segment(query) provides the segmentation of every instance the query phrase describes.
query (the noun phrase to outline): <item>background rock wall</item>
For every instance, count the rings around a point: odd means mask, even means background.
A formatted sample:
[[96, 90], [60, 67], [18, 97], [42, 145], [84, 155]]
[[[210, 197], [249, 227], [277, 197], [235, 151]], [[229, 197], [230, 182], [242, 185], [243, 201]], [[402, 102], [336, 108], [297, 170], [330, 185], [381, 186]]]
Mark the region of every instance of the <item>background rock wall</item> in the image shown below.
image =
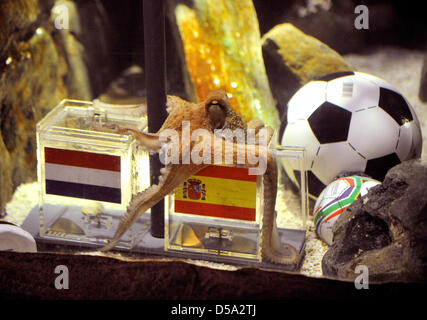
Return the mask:
[[[60, 0], [1, 0], [0, 5], [0, 158], [0, 206], [2, 210], [17, 186], [23, 182], [36, 180], [36, 151], [35, 124], [64, 98], [89, 99], [106, 84], [101, 83], [108, 80], [102, 68], [95, 73], [98, 77], [90, 75], [97, 64], [106, 62], [105, 53], [97, 51], [104, 48], [97, 43], [105, 38], [99, 13], [95, 5], [97, 1], [85, 2], [93, 5], [83, 11], [91, 15], [90, 23], [98, 25], [98, 29], [90, 28], [86, 19], [83, 24], [79, 18], [79, 8], [75, 2]], [[67, 21], [59, 20], [63, 16]], [[93, 32], [99, 34], [93, 38]]]

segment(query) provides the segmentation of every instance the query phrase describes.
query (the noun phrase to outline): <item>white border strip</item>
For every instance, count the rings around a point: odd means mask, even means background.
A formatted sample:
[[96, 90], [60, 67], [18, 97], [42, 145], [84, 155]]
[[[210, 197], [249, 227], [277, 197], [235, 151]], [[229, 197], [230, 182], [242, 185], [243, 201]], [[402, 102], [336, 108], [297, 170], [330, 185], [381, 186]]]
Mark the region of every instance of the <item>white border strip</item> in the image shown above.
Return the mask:
[[115, 188], [121, 188], [121, 173], [116, 171], [103, 170], [71, 166], [47, 163], [45, 165], [45, 176], [47, 180], [51, 180], [84, 184], [91, 185]]

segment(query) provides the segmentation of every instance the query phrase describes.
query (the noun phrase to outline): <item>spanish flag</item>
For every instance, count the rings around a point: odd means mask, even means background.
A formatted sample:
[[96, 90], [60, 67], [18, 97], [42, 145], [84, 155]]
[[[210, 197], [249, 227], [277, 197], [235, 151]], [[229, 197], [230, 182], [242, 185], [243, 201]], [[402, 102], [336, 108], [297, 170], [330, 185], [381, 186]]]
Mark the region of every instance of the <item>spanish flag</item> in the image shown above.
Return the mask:
[[189, 178], [179, 187], [175, 191], [175, 212], [180, 213], [220, 218], [235, 219], [249, 221], [256, 221], [256, 206], [257, 180], [258, 176], [248, 174], [248, 168], [212, 165], [202, 170], [195, 175]]

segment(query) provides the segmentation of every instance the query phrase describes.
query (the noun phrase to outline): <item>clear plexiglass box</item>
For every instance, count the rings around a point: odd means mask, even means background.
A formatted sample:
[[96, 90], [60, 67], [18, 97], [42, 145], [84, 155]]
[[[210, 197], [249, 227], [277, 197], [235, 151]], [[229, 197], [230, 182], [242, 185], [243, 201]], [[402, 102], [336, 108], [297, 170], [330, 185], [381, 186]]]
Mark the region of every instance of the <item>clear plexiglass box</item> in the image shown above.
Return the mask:
[[[219, 261], [229, 260], [262, 263], [261, 248], [263, 205], [263, 176], [249, 175], [248, 168], [229, 166], [218, 166], [214, 165], [204, 169], [195, 175], [189, 178], [166, 199], [165, 208], [165, 247], [167, 251], [193, 257]], [[280, 241], [294, 246], [300, 253], [304, 251], [305, 238], [308, 203], [306, 174], [302, 174], [299, 181], [300, 189], [300, 196], [293, 196], [294, 208], [290, 209], [287, 205], [289, 199], [283, 193], [283, 187], [279, 183], [276, 201], [277, 221]], [[281, 161], [292, 161], [299, 164], [303, 173], [304, 155], [304, 150], [300, 148], [281, 148], [275, 149], [279, 167]]]
[[[105, 105], [96, 100], [92, 102], [64, 100], [37, 124], [38, 180], [40, 188], [39, 204], [40, 216], [40, 234], [42, 238], [98, 245], [104, 245], [112, 238], [120, 219], [123, 215], [132, 195], [148, 187], [149, 177], [147, 169], [149, 165], [148, 154], [140, 149], [133, 136], [97, 131], [94, 126], [94, 122], [108, 122], [143, 131], [146, 126], [145, 110], [140, 106], [117, 106]], [[117, 247], [130, 248], [137, 242], [142, 233], [149, 231], [149, 219], [142, 217], [122, 238]]]

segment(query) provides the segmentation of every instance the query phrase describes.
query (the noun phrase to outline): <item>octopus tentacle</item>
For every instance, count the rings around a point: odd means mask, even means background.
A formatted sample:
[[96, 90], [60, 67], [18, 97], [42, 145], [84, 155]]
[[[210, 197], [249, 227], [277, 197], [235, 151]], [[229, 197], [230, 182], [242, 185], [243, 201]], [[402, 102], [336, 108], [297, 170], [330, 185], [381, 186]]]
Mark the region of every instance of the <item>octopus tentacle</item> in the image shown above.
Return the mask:
[[[281, 244], [278, 233], [276, 223], [276, 217], [275, 208], [277, 189], [277, 163], [274, 153], [267, 147], [260, 145], [247, 145], [234, 143], [225, 141], [225, 145], [232, 143], [233, 149], [234, 159], [237, 159], [238, 152], [245, 152], [245, 166], [250, 167], [259, 166], [259, 163], [255, 164], [250, 162], [248, 155], [250, 152], [256, 158], [260, 159], [265, 156], [266, 165], [263, 182], [264, 194], [262, 230], [261, 245], [262, 256], [266, 260], [274, 263], [287, 264], [293, 264], [297, 262], [299, 258], [299, 254], [293, 246], [286, 244]], [[227, 151], [227, 146], [224, 147]]]
[[102, 251], [106, 251], [110, 250], [116, 246], [120, 239], [123, 235], [130, 227], [142, 214], [144, 212], [161, 200], [161, 198], [157, 199], [156, 195], [158, 195], [161, 188], [157, 185], [153, 185], [145, 190], [133, 196], [133, 197], [128, 207], [125, 215], [121, 219], [118, 226], [113, 238], [110, 243], [103, 247], [98, 250]]
[[125, 134], [132, 134], [136, 140], [140, 143], [140, 145], [144, 147], [148, 150], [158, 152], [161, 148], [161, 144], [160, 140], [159, 135], [151, 133], [147, 133], [128, 128], [120, 128], [118, 133]]
[[143, 191], [133, 196], [125, 214], [120, 221], [115, 234], [113, 238], [109, 244], [100, 249], [100, 251], [107, 251], [113, 248], [119, 241], [123, 235], [140, 216], [150, 208], [156, 204], [167, 195], [173, 192], [175, 188], [179, 186], [185, 179], [203, 169], [206, 165], [170, 165], [165, 168], [165, 170], [162, 170], [163, 174], [159, 178], [159, 185], [154, 185]]
[[[213, 156], [214, 164], [233, 164], [249, 167], [249, 174], [260, 174], [264, 176], [263, 183], [264, 195], [262, 227], [260, 245], [263, 259], [275, 263], [287, 264], [296, 263], [299, 256], [296, 250], [290, 245], [281, 245], [276, 225], [275, 206], [277, 187], [277, 165], [275, 155], [268, 147], [273, 135], [273, 130], [263, 125], [262, 121], [252, 121], [247, 124], [240, 118], [229, 102], [226, 93], [221, 91], [211, 93], [204, 103], [193, 104], [175, 96], [168, 96], [167, 107], [170, 114], [157, 134], [150, 134], [110, 124], [106, 124], [101, 130], [124, 134], [132, 134], [139, 143], [150, 151], [159, 152], [162, 147], [159, 134], [167, 130], [174, 130], [179, 132], [183, 125], [184, 121], [193, 121], [190, 130], [205, 129], [211, 131], [211, 156]], [[159, 185], [154, 185], [143, 191], [133, 196], [125, 214], [121, 220], [112, 241], [101, 250], [106, 251], [114, 247], [122, 236], [141, 215], [167, 195], [171, 193], [186, 179], [211, 164], [201, 164], [192, 162], [188, 164], [169, 164], [161, 170]], [[217, 138], [214, 131], [219, 128], [233, 130], [256, 130], [247, 143], [236, 143], [226, 134], [219, 146], [215, 143]], [[178, 143], [182, 148], [170, 149], [175, 150], [179, 149], [179, 159], [190, 159], [188, 152], [202, 150], [196, 141], [185, 139], [181, 136], [178, 140], [171, 139], [165, 142], [176, 148]], [[230, 153], [233, 157], [233, 161], [228, 163]], [[203, 144], [203, 153], [207, 145]], [[219, 152], [221, 156], [217, 158]]]
[[[276, 217], [275, 206], [277, 190], [277, 163], [273, 153], [268, 149], [269, 153], [267, 163], [267, 169], [264, 178], [264, 210], [262, 226], [262, 257], [271, 262], [283, 264], [293, 264], [298, 261], [299, 255], [294, 247], [286, 244], [284, 245], [280, 243], [276, 222]], [[283, 252], [283, 247], [289, 251], [289, 254]]]
[[119, 125], [112, 123], [104, 123], [92, 122], [93, 129], [107, 132], [119, 134], [129, 134], [133, 135], [135, 139], [139, 142], [141, 146], [145, 147], [149, 151], [160, 151], [161, 145], [160, 138], [158, 134], [142, 132], [134, 129], [121, 127]]

